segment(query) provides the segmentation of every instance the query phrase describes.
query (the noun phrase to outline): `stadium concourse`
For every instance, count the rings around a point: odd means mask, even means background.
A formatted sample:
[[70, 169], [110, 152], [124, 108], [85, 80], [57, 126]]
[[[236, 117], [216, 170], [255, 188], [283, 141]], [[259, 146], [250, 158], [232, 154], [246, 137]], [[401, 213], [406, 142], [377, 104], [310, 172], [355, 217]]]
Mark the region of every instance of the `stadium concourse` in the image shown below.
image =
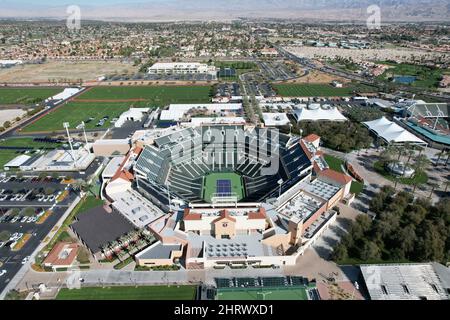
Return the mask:
[[[353, 178], [329, 168], [320, 149], [320, 137], [313, 135], [302, 138], [278, 133], [278, 131], [243, 125], [204, 125], [136, 131], [131, 140], [131, 148], [128, 154], [118, 160], [112, 159], [116, 171], [102, 187], [102, 195], [111, 205], [111, 209], [121, 214], [137, 228], [145, 228], [153, 233], [159, 241], [135, 255], [137, 265], [145, 267], [179, 264], [188, 269], [243, 267], [250, 265], [257, 267], [291, 265], [310, 247], [335, 220], [338, 213], [333, 207], [344, 198], [348, 204], [354, 198], [349, 189]], [[263, 148], [268, 152], [264, 157], [260, 154]]]

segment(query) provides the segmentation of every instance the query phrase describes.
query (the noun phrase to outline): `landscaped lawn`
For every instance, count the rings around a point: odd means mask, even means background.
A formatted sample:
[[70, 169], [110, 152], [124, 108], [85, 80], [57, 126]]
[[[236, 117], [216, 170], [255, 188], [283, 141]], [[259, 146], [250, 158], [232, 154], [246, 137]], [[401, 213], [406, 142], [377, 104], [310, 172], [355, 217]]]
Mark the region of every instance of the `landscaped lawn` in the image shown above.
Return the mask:
[[87, 196], [75, 210], [76, 210], [76, 214], [81, 214], [93, 208], [101, 206], [104, 204], [103, 200], [97, 198], [91, 195]]
[[121, 87], [116, 86], [114, 87], [96, 87], [79, 96], [78, 99], [85, 100], [113, 100], [136, 99], [143, 99], [152, 105], [162, 107], [169, 104], [180, 103], [206, 103], [210, 102], [211, 86], [141, 86], [131, 87], [127, 86]]
[[[103, 128], [110, 126], [110, 121], [114, 118], [118, 117], [130, 108], [130, 103], [92, 103], [72, 102], [62, 106], [46, 115], [40, 119], [24, 128], [21, 132], [48, 132], [64, 130], [63, 125], [64, 122], [70, 122], [70, 129], [75, 129], [83, 120], [86, 124], [86, 129]], [[96, 127], [99, 120], [108, 115], [109, 118], [102, 127]], [[89, 118], [93, 118], [91, 122], [86, 123]]]
[[[343, 166], [345, 167], [345, 163], [343, 160], [333, 156], [327, 154], [325, 155], [324, 156], [325, 160], [331, 169], [336, 171], [339, 172], [344, 173]], [[364, 184], [358, 181], [354, 180], [353, 180], [351, 185], [350, 192], [355, 194], [358, 195], [359, 193], [363, 191], [364, 185]]]
[[430, 68], [430, 67], [404, 63], [398, 64], [387, 62], [379, 62], [381, 63], [389, 65], [392, 67], [384, 72], [384, 73], [377, 78], [380, 80], [388, 80], [389, 77], [396, 76], [415, 76], [417, 79], [411, 85], [416, 87], [433, 88], [438, 87], [440, 79], [442, 78], [443, 70]]
[[143, 287], [127, 286], [120, 287], [109, 287], [105, 288], [95, 287], [91, 287], [79, 289], [74, 289], [70, 290], [65, 288], [61, 289], [56, 298], [58, 300], [194, 300], [196, 293], [196, 286], [145, 286]]
[[374, 167], [375, 171], [384, 177], [390, 180], [395, 182], [396, 180], [402, 184], [413, 185], [416, 183], [418, 185], [424, 184], [428, 181], [428, 177], [426, 173], [424, 172], [420, 172], [417, 174], [412, 178], [396, 178], [398, 177], [392, 175], [387, 171], [386, 170], [382, 162], [378, 161], [374, 163]]
[[278, 84], [273, 86], [279, 96], [297, 97], [318, 97], [341, 96], [351, 96], [353, 91], [356, 88], [352, 87], [336, 88], [330, 85], [326, 84]]
[[60, 88], [0, 88], [0, 105], [5, 104], [21, 104], [19, 105], [37, 103], [42, 101], [64, 90]]
[[326, 161], [330, 168], [338, 172], [344, 172], [342, 168], [345, 164], [344, 161], [336, 157], [326, 154], [325, 156], [324, 154], [325, 161]]

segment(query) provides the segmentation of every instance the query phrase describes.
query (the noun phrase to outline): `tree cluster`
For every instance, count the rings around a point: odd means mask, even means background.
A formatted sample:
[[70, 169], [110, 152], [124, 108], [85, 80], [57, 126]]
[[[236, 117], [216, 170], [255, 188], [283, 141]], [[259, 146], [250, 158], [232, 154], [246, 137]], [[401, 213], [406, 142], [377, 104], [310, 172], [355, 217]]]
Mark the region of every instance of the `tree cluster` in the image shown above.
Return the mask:
[[297, 129], [303, 130], [301, 135], [306, 136], [313, 133], [319, 135], [323, 142], [324, 146], [336, 150], [343, 152], [347, 152], [370, 147], [373, 140], [368, 130], [360, 124], [349, 122], [320, 122], [302, 122]]
[[402, 262], [406, 261], [417, 262], [423, 262], [436, 261], [444, 263], [450, 260], [450, 199], [446, 198], [433, 205], [427, 200], [419, 198], [415, 200], [410, 193], [402, 192], [395, 195], [393, 187], [385, 186], [372, 198], [369, 209], [377, 215], [373, 222], [368, 215], [361, 215], [352, 223], [348, 234], [344, 236], [333, 252], [333, 259], [338, 262], [349, 259], [370, 262], [378, 262], [382, 261], [391, 262]]

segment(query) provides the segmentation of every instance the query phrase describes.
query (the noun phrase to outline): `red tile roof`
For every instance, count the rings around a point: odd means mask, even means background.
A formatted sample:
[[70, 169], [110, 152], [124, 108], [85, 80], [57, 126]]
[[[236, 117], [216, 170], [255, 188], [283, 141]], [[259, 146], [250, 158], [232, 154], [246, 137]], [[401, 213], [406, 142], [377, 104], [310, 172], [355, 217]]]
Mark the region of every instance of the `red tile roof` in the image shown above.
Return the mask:
[[200, 220], [202, 219], [202, 215], [199, 213], [190, 213], [190, 209], [189, 208], [185, 208], [184, 213], [183, 219], [186, 220]]
[[220, 217], [214, 220], [213, 223], [215, 223], [221, 220], [226, 219], [230, 220], [231, 221], [236, 222], [236, 219], [231, 216], [228, 211], [229, 210], [224, 210], [220, 213]]
[[346, 184], [351, 182], [352, 180], [353, 179], [349, 176], [343, 173], [338, 172], [331, 169], [325, 169], [319, 173], [319, 176], [324, 176], [337, 182], [343, 185], [347, 185]]
[[[67, 266], [72, 265], [77, 255], [78, 251], [78, 244], [72, 243], [67, 243], [61, 242], [56, 245], [53, 248], [47, 256], [43, 263], [46, 264], [56, 266]], [[62, 250], [67, 250], [69, 254], [66, 256], [61, 256]]]
[[137, 146], [133, 149], [133, 153], [136, 153], [134, 154], [138, 155], [142, 152], [143, 148], [139, 146]]
[[311, 134], [307, 136], [304, 139], [309, 142], [311, 142], [311, 143], [316, 141], [316, 140], [320, 139], [320, 136], [319, 136], [315, 134]]
[[259, 210], [255, 212], [249, 212], [248, 215], [248, 219], [265, 219], [266, 217], [266, 212], [265, 208], [259, 208]]
[[310, 160], [314, 155], [308, 150], [308, 149], [305, 144], [301, 139], [299, 143], [304, 152]]

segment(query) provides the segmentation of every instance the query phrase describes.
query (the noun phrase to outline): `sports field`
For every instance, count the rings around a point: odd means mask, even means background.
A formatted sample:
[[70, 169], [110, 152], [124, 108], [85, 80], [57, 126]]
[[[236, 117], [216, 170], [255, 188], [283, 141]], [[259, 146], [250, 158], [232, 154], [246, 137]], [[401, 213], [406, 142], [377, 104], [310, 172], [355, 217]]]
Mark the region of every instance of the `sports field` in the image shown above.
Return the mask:
[[279, 96], [296, 97], [320, 97], [343, 96], [351, 96], [352, 94], [353, 88], [346, 87], [344, 88], [336, 88], [330, 85], [326, 84], [279, 84], [273, 86]]
[[[228, 184], [229, 182], [231, 192], [235, 194], [240, 201], [244, 196], [244, 188], [241, 176], [235, 173], [211, 173], [205, 177], [204, 186], [202, 192], [204, 201], [210, 202], [215, 193], [229, 192], [219, 189], [226, 185], [228, 189]], [[227, 181], [227, 183], [224, 182]]]
[[13, 104], [23, 105], [28, 104], [38, 103], [62, 91], [62, 88], [0, 88], [0, 105]]
[[[33, 138], [10, 138], [5, 140], [0, 140], [0, 147], [28, 147], [36, 149], [47, 148], [55, 148], [60, 145], [55, 143], [51, 143], [37, 142], [33, 141]], [[3, 168], [4, 165], [16, 157], [22, 154], [23, 151], [6, 149], [0, 149], [0, 168]]]
[[95, 87], [78, 97], [77, 100], [82, 101], [96, 100], [94, 101], [105, 100], [109, 101], [118, 100], [143, 100], [153, 105], [162, 107], [172, 103], [206, 103], [210, 101], [210, 96], [211, 86], [129, 86], [119, 87], [115, 87]]
[[218, 290], [217, 296], [217, 300], [308, 300], [307, 291], [303, 288], [274, 288], [276, 289], [267, 288], [263, 289], [259, 288], [250, 288], [242, 290]]
[[108, 287], [104, 288], [98, 287], [88, 287], [80, 289], [74, 289], [70, 290], [65, 288], [61, 289], [56, 298], [56, 300], [194, 300], [196, 293], [196, 286], [173, 286], [169, 287], [165, 286], [146, 286], [142, 287], [126, 286], [121, 287]]
[[[71, 129], [75, 129], [82, 121], [86, 121], [90, 118], [94, 118], [90, 122], [86, 123], [86, 129], [103, 128], [110, 126], [110, 120], [118, 117], [130, 108], [130, 103], [91, 103], [71, 102], [51, 112], [23, 129], [22, 132], [49, 132], [63, 130], [63, 122], [70, 122]], [[102, 127], [96, 127], [99, 120], [107, 115], [109, 118]]]

